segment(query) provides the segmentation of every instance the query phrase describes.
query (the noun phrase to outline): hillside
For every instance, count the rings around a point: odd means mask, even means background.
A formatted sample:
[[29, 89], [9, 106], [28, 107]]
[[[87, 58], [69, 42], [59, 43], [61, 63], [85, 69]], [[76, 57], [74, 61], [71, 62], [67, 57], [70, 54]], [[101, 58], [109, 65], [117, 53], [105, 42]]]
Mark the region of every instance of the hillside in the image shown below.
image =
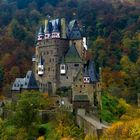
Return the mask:
[[[107, 1], [112, 3], [113, 1], [113, 3], [116, 2], [120, 2], [124, 4], [128, 4], [132, 5], [130, 4], [137, 6], [138, 2], [139, 4], [140, 2], [139, 0], [109, 0], [111, 1]], [[104, 1], [108, 2], [106, 1], [108, 0], [102, 0]]]
[[0, 38], [0, 79], [1, 79], [0, 83], [1, 93], [8, 95], [10, 94], [10, 90], [11, 84], [14, 81], [15, 77], [22, 77], [26, 73], [28, 69], [31, 69], [31, 61], [32, 55], [34, 51], [36, 35], [38, 29], [41, 24], [46, 16], [57, 17], [64, 17], [68, 21], [74, 18], [78, 19], [79, 23], [84, 29], [88, 38], [88, 45], [98, 68], [99, 66], [103, 67], [103, 81], [104, 89], [112, 94], [117, 96], [126, 98], [130, 102], [136, 103], [137, 99], [137, 95], [140, 91], [140, 85], [139, 87], [140, 80], [139, 76], [140, 50], [140, 9], [136, 8], [136, 6], [130, 4], [130, 5], [117, 1], [114, 3], [108, 3], [107, 1], [87, 0], [80, 1], [78, 0], [64, 0], [60, 1], [56, 0], [23, 0], [4, 0], [0, 2]]

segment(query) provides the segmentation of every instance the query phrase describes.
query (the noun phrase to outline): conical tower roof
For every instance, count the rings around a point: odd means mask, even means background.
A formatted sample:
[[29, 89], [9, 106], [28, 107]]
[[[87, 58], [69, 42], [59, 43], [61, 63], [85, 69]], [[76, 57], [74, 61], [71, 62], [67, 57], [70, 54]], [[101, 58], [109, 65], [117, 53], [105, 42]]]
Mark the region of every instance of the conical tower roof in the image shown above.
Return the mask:
[[69, 48], [69, 49], [66, 54], [65, 57], [65, 61], [66, 63], [70, 63], [74, 62], [77, 63], [75, 62], [79, 63], [82, 62], [82, 61], [78, 52], [75, 46], [73, 45], [72, 44]]
[[44, 31], [42, 25], [39, 29], [38, 35], [44, 35]]

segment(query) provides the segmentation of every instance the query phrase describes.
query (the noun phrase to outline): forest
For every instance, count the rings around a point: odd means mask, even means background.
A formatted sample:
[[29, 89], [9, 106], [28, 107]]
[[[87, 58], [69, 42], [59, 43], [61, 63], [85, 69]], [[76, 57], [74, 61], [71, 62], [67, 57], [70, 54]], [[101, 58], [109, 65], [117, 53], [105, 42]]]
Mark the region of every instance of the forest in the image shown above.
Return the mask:
[[39, 27], [47, 16], [53, 17], [64, 17], [68, 21], [74, 18], [78, 20], [80, 26], [85, 32], [88, 37], [88, 46], [96, 65], [98, 71], [99, 67], [102, 67], [103, 87], [104, 90], [107, 91], [113, 95], [124, 98], [130, 103], [137, 103], [137, 94], [140, 93], [140, 48], [140, 7], [130, 3], [122, 3], [118, 0], [109, 2], [100, 0], [60, 0], [62, 1], [54, 0], [23, 0], [1, 0], [0, 3], [0, 94], [6, 96], [10, 97], [10, 89], [12, 83], [16, 77], [23, 77], [27, 70], [31, 69], [31, 59], [34, 52], [35, 47], [36, 43], [36, 35]]
[[[114, 123], [100, 139], [107, 139], [114, 140], [114, 136], [121, 140], [122, 139], [131, 139], [140, 140], [140, 119], [139, 121], [140, 111], [137, 107], [137, 97], [140, 92], [140, 0], [58, 0], [0, 0], [0, 99], [3, 99], [7, 97], [11, 97], [11, 87], [16, 77], [23, 77], [28, 70], [32, 69], [32, 57], [35, 51], [37, 32], [40, 26], [49, 15], [51, 18], [64, 17], [68, 22], [73, 19], [77, 19], [82, 31], [83, 29], [88, 39], [88, 46], [96, 65], [96, 69], [98, 72], [100, 66], [102, 69], [102, 84], [103, 94], [102, 92], [103, 108], [101, 114], [102, 119], [109, 122], [114, 122], [120, 120], [120, 122]], [[65, 140], [72, 140], [71, 138], [79, 140], [95, 140], [96, 138], [91, 135], [84, 135], [82, 130], [75, 126], [72, 116], [63, 110], [59, 111], [54, 118], [55, 125], [50, 122], [41, 126], [39, 118], [37, 115], [39, 110], [49, 106], [52, 102], [47, 100], [49, 104], [46, 104], [40, 94], [36, 93], [30, 99], [26, 93], [21, 96], [17, 105], [13, 104], [5, 107], [7, 109], [17, 113], [10, 113], [7, 120], [0, 119], [0, 138], [18, 140], [33, 139], [33, 137], [39, 137], [41, 133], [51, 140], [51, 138], [58, 139], [65, 137]], [[32, 120], [28, 124], [28, 116]], [[30, 106], [29, 101], [31, 101], [34, 106]], [[47, 128], [47, 133], [43, 131]], [[34, 93], [29, 93], [27, 94], [31, 95]], [[28, 115], [27, 111], [31, 111]], [[64, 124], [61, 123], [63, 119]], [[31, 129], [30, 133], [27, 132]], [[54, 135], [54, 129], [56, 133]]]

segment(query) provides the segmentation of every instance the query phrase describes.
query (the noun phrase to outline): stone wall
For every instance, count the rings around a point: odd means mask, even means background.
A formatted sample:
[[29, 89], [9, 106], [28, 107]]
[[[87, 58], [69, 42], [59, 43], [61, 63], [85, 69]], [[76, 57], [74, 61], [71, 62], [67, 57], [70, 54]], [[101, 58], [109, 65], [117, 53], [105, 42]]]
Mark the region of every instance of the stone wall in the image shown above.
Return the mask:
[[101, 122], [95, 122], [97, 121], [92, 119], [94, 118], [90, 118], [90, 120], [87, 116], [86, 118], [86, 114], [77, 114], [76, 117], [76, 122], [79, 127], [84, 129], [84, 133], [87, 134], [93, 134], [99, 139], [102, 134], [103, 134], [103, 130], [107, 128], [107, 126], [104, 126], [106, 125], [99, 123]]
[[66, 87], [70, 87], [72, 84], [74, 80], [74, 79], [77, 75], [82, 65], [81, 63], [67, 63], [66, 66], [66, 74], [64, 75], [60, 75], [60, 87], [64, 87], [62, 86]]
[[[60, 74], [60, 63], [62, 59], [62, 58], [67, 50], [69, 46], [69, 44], [68, 40], [62, 39], [52, 39], [48, 40], [44, 40], [40, 42], [38, 42], [36, 49], [36, 61], [37, 59], [35, 66], [35, 73], [36, 79], [38, 82], [40, 88], [43, 92], [47, 92], [51, 95], [54, 95], [56, 91], [56, 90], [59, 86], [60, 80], [59, 76]], [[44, 61], [44, 74], [42, 76], [38, 76], [38, 72], [37, 74], [38, 68], [38, 64], [39, 58], [41, 57], [41, 55]]]
[[94, 88], [93, 84], [85, 84], [83, 81], [83, 74], [81, 70], [80, 73], [78, 75], [76, 80], [75, 81], [72, 85], [72, 89], [73, 99], [75, 95], [85, 95], [83, 94], [88, 95], [89, 99], [91, 104], [94, 104], [94, 93], [96, 92], [96, 88]]

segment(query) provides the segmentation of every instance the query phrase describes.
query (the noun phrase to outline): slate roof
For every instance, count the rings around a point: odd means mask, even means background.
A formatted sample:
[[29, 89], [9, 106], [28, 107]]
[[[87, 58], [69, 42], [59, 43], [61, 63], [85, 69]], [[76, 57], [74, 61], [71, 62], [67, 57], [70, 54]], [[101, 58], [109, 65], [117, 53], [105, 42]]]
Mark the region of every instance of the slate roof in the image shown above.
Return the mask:
[[60, 32], [59, 27], [60, 29], [59, 23], [59, 19], [57, 19], [50, 21], [52, 24], [53, 29], [52, 32]]
[[98, 76], [95, 69], [94, 62], [92, 60], [88, 60], [86, 64], [84, 66], [83, 73], [84, 77], [90, 77], [90, 83], [96, 82], [99, 81]]
[[65, 56], [65, 60], [64, 58], [65, 63], [73, 63], [71, 62], [77, 63], [75, 62], [80, 63], [82, 62], [82, 61], [78, 52], [75, 46], [73, 45], [71, 45], [68, 50]]
[[40, 35], [44, 35], [44, 31], [42, 25], [39, 29], [38, 36]]
[[49, 31], [48, 24], [49, 24], [48, 20], [45, 20], [45, 24], [44, 33], [48, 33]]
[[77, 40], [82, 38], [82, 36], [79, 28], [76, 20], [72, 20], [69, 24], [68, 27], [68, 31], [67, 32], [69, 40], [70, 39], [77, 39]]
[[26, 90], [31, 89], [39, 89], [37, 83], [35, 79], [34, 74], [32, 71], [28, 71], [25, 78], [16, 78], [15, 82], [13, 83], [12, 90], [15, 91], [20, 91], [22, 89], [28, 89]]
[[88, 95], [75, 95], [74, 97], [74, 101], [89, 101]]
[[22, 88], [24, 84], [24, 82], [23, 78], [16, 78], [16, 79], [12, 87], [12, 90], [16, 91], [20, 91], [21, 87]]
[[45, 24], [44, 32], [46, 33], [59, 32], [60, 32], [60, 19], [57, 18], [57, 19], [47, 21], [46, 19]]
[[[48, 33], [52, 34], [50, 33], [54, 32], [61, 32], [61, 21], [58, 17], [57, 19], [51, 20], [45, 20], [45, 27], [43, 28], [42, 26], [40, 27], [38, 32], [38, 36], [40, 35], [44, 35], [45, 32], [45, 34]], [[81, 32], [78, 26], [77, 20], [74, 20], [70, 21], [67, 27], [67, 31], [64, 32], [67, 32], [67, 36], [68, 38], [73, 40], [74, 39], [78, 40], [82, 38]]]
[[71, 22], [70, 20], [69, 26], [68, 26], [70, 31], [72, 31], [73, 28], [76, 22], [76, 20], [72, 20]]

